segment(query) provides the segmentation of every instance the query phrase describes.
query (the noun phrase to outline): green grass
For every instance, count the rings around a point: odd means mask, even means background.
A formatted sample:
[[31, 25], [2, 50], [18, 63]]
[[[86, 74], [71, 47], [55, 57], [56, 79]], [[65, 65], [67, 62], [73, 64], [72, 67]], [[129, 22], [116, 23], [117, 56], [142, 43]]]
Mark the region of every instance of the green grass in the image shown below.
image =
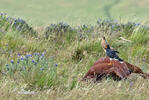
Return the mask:
[[[15, 17], [20, 17], [24, 19], [29, 23], [29, 27], [21, 27], [17, 30], [17, 26], [24, 24], [19, 22], [13, 26], [14, 20], [11, 23], [5, 19], [0, 19], [0, 85], [0, 100], [27, 100], [74, 100], [115, 100], [149, 100], [149, 86], [148, 88], [149, 80], [143, 78], [136, 74], [131, 74], [126, 80], [114, 81], [109, 78], [96, 83], [91, 82], [79, 82], [95, 61], [101, 57], [105, 56], [104, 52], [100, 44], [100, 39], [103, 34], [105, 35], [110, 45], [120, 52], [119, 56], [130, 63], [140, 67], [145, 72], [149, 73], [149, 29], [132, 23], [127, 23], [128, 21], [133, 19], [133, 21], [147, 23], [145, 20], [148, 16], [148, 1], [144, 0], [140, 2], [135, 0], [130, 1], [126, 0], [121, 1], [115, 0], [108, 1], [102, 0], [96, 1], [82, 0], [84, 1], [74, 0], [52, 0], [45, 0], [41, 1], [37, 0], [32, 0], [28, 1], [22, 0], [0, 0], [0, 9], [4, 12], [8, 13], [8, 15]], [[32, 59], [36, 59], [36, 56], [32, 56], [29, 60], [25, 60], [18, 64], [17, 63], [18, 59], [20, 59], [19, 54], [24, 57], [25, 55], [46, 52], [44, 58], [37, 65], [32, 62]], [[122, 19], [118, 23], [110, 20], [104, 20], [103, 23], [96, 23], [99, 16], [103, 18], [109, 18], [119, 19], [119, 15]], [[62, 23], [55, 24], [60, 21], [68, 23], [69, 25]], [[45, 71], [40, 69], [44, 67], [48, 67]], [[11, 70], [7, 70], [7, 65], [8, 63]], [[25, 65], [28, 69], [23, 70]], [[49, 25], [49, 23], [53, 23], [56, 25]], [[15, 64], [11, 64], [12, 59]], [[121, 38], [129, 40], [130, 41], [126, 41]], [[55, 65], [59, 65], [56, 68]]]
[[74, 0], [47, 0], [41, 0], [43, 1], [32, 0], [28, 1], [24, 0], [18, 1], [20, 0], [1, 0], [0, 2], [0, 6], [1, 12], [5, 12], [12, 16], [16, 17], [20, 17], [28, 21], [30, 24], [43, 26], [48, 24], [55, 23], [62, 21], [75, 25], [86, 24], [96, 23], [96, 20], [100, 17], [104, 18], [108, 18], [110, 17], [114, 19], [120, 19], [125, 21], [128, 20], [133, 20], [141, 22], [144, 21], [148, 21], [149, 14], [148, 13], [149, 8], [148, 5], [149, 4], [148, 0], [142, 0], [141, 2], [138, 0], [109, 0], [111, 1], [103, 0]]
[[[80, 82], [81, 78], [84, 76], [88, 69], [92, 66], [94, 62], [104, 55], [104, 52], [101, 47], [100, 42], [100, 37], [104, 34], [106, 36], [109, 43], [120, 52], [120, 57], [129, 62], [135, 65], [140, 67], [144, 72], [149, 72], [149, 63], [148, 37], [149, 29], [144, 29], [139, 26], [130, 26], [133, 24], [128, 24], [128, 26], [122, 27], [120, 23], [118, 27], [112, 28], [111, 26], [115, 25], [112, 21], [108, 22], [104, 21], [103, 25], [99, 24], [88, 26], [82, 26], [79, 28], [71, 26], [65, 27], [69, 25], [63, 24], [56, 24], [48, 29], [40, 29], [40, 31], [37, 31], [37, 35], [28, 35], [29, 33], [20, 30], [18, 31], [12, 28], [6, 21], [4, 26], [1, 26], [1, 29], [5, 29], [6, 25], [9, 29], [0, 33], [1, 37], [0, 42], [0, 51], [1, 55], [0, 60], [0, 69], [3, 74], [0, 74], [0, 97], [2, 100], [9, 99], [34, 99], [32, 100], [50, 99], [77, 100], [75, 99], [84, 100], [89, 100], [93, 99], [98, 100], [98, 99], [115, 100], [127, 99], [128, 100], [148, 100], [148, 80], [143, 78], [138, 75], [134, 74], [130, 75], [127, 80], [123, 80], [118, 82], [110, 79], [103, 79], [100, 83], [86, 82]], [[18, 57], [18, 53], [23, 56], [27, 54], [41, 53], [46, 51], [45, 58], [40, 60], [37, 65], [32, 62], [32, 58], [33, 60], [38, 61], [34, 55], [27, 60], [21, 61], [18, 65], [17, 61], [21, 58]], [[124, 40], [120, 38], [122, 37], [130, 41], [130, 42]], [[44, 34], [49, 34], [48, 39]], [[49, 68], [42, 71], [41, 68]], [[59, 66], [51, 68], [56, 64]], [[53, 60], [48, 60], [51, 56]], [[14, 64], [10, 63], [13, 59]], [[121, 28], [118, 30], [116, 29]], [[29, 93], [31, 94], [24, 94]]]

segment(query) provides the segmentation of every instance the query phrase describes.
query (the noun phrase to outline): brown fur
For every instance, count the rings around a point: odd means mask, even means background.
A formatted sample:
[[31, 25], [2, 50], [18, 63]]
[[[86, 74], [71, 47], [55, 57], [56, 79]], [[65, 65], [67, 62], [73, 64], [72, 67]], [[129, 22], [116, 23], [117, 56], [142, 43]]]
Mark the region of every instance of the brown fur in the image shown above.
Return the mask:
[[96, 80], [99, 80], [103, 78], [103, 77], [112, 76], [114, 80], [115, 79], [119, 79], [118, 80], [126, 78], [132, 73], [139, 73], [142, 77], [147, 78], [149, 78], [149, 75], [143, 72], [140, 68], [128, 63], [129, 62], [123, 61], [125, 62], [121, 63], [120, 62], [116, 60], [112, 60], [110, 61], [109, 57], [103, 57], [101, 58], [95, 62], [93, 66], [91, 67], [83, 78], [82, 80], [84, 81], [85, 80], [93, 78], [96, 78]]

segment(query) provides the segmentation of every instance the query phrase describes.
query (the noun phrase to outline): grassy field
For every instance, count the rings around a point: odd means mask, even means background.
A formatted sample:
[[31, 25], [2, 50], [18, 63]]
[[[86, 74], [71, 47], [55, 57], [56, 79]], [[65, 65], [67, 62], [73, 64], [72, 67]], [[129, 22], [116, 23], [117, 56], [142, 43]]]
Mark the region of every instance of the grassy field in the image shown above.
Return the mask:
[[107, 1], [109, 0], [80, 0], [54, 0], [41, 0], [43, 1], [37, 0], [30, 0], [28, 1], [24, 0], [18, 1], [20, 0], [1, 0], [0, 3], [0, 8], [2, 12], [9, 13], [10, 16], [19, 17], [20, 17], [26, 20], [30, 23], [36, 26], [37, 25], [45, 25], [58, 22], [63, 21], [67, 23], [75, 25], [86, 24], [90, 24], [94, 23], [95, 24], [97, 19], [100, 17], [105, 18], [122, 19], [125, 21], [128, 20], [140, 21], [143, 22], [148, 20], [149, 14], [148, 12], [149, 8], [148, 6], [149, 4], [148, 0], [142, 0], [141, 2], [138, 0], [113, 0]]
[[[126, 80], [116, 81], [109, 78], [96, 83], [91, 82], [93, 81], [85, 82], [79, 82], [95, 61], [101, 57], [105, 56], [104, 52], [100, 44], [101, 35], [105, 35], [109, 43], [120, 52], [119, 56], [130, 63], [140, 67], [145, 72], [149, 73], [149, 27], [138, 23], [140, 21], [147, 24], [146, 18], [149, 16], [147, 12], [149, 8], [147, 0], [143, 0], [139, 4], [139, 0], [130, 0], [132, 1], [125, 0], [121, 1], [115, 0], [108, 1], [102, 0], [97, 1], [81, 0], [83, 1], [75, 0], [76, 1], [70, 0], [41, 0], [43, 1], [35, 0], [26, 1], [24, 0], [0, 0], [0, 8], [2, 12], [8, 13], [8, 15], [0, 15], [0, 88], [0, 100], [93, 100], [91, 99], [100, 100], [149, 100], [149, 80], [143, 78], [136, 74], [131, 74]], [[103, 18], [107, 18], [106, 20], [98, 19], [99, 17]], [[137, 22], [128, 22], [128, 20], [132, 20]], [[122, 38], [129, 40], [130, 42], [123, 40]], [[111, 19], [119, 19], [118, 21], [114, 20], [108, 20]], [[15, 19], [19, 17], [25, 19]], [[57, 23], [61, 21], [67, 23]], [[121, 21], [119, 17], [122, 17]]]

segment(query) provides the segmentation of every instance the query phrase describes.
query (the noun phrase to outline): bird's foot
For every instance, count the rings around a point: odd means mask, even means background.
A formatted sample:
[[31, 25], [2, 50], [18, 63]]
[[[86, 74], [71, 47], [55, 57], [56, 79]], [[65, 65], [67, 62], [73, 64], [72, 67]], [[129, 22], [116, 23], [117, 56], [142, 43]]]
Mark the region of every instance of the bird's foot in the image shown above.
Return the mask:
[[111, 60], [109, 64], [108, 62], [108, 65], [112, 65]]

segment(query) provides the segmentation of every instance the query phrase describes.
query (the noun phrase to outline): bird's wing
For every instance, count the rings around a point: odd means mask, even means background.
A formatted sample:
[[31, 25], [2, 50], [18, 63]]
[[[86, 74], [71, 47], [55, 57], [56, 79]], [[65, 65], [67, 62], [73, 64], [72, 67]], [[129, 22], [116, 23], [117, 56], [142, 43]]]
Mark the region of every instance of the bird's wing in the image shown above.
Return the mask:
[[117, 53], [118, 53], [120, 52], [116, 50], [112, 47], [109, 48]]
[[119, 51], [113, 50], [117, 53], [119, 53]]

